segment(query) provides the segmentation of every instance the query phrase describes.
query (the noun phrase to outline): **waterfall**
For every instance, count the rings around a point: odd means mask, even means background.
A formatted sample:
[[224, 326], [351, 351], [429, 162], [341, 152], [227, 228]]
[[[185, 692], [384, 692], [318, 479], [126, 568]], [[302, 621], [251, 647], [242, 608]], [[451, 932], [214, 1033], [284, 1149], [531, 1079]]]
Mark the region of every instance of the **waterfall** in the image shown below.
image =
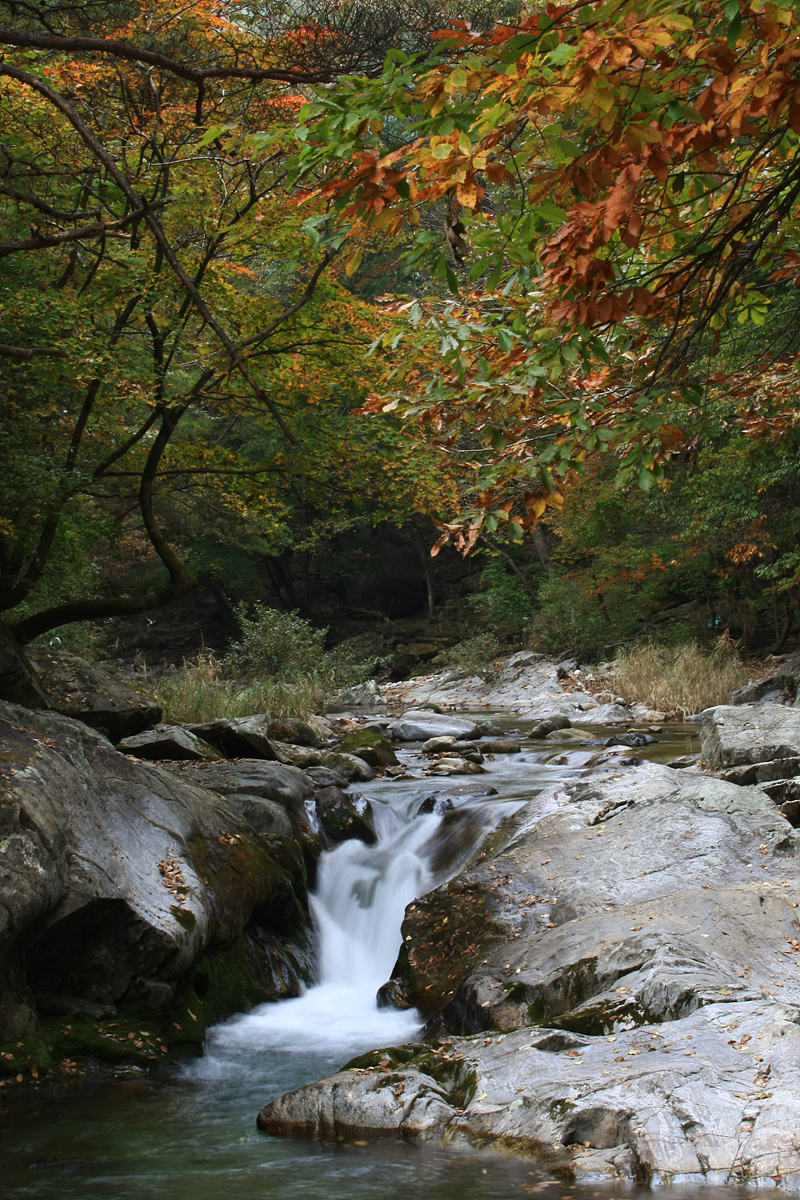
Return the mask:
[[269, 1051], [326, 1057], [335, 1065], [367, 1049], [415, 1040], [421, 1024], [418, 1012], [377, 1008], [376, 991], [389, 979], [401, 944], [401, 925], [407, 904], [455, 872], [486, 833], [519, 804], [477, 802], [472, 798], [445, 814], [415, 815], [421, 799], [419, 792], [396, 791], [389, 802], [370, 796], [378, 841], [372, 846], [350, 839], [320, 858], [316, 892], [310, 899], [317, 946], [319, 982], [297, 998], [263, 1005], [210, 1031], [206, 1056], [194, 1069], [202, 1075], [229, 1075], [232, 1071], [251, 1070], [255, 1057]]

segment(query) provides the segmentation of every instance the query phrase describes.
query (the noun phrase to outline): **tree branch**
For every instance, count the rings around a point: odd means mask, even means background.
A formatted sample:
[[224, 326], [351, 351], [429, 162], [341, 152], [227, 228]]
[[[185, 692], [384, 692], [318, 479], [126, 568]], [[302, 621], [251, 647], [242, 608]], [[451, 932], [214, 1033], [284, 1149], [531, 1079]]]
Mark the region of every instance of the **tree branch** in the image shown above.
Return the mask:
[[45, 357], [68, 358], [67, 352], [63, 350], [37, 347], [31, 348], [13, 346], [0, 344], [0, 356], [4, 356], [24, 360], [28, 360], [35, 357]]

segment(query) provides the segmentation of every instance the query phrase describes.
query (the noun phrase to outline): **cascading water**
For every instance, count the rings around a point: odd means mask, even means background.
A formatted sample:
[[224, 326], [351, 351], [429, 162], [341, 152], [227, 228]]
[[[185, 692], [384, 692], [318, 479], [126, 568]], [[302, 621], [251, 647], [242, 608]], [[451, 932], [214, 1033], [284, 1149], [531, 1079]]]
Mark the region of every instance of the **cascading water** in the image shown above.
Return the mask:
[[477, 802], [471, 797], [450, 812], [415, 815], [421, 799], [418, 788], [404, 792], [395, 785], [389, 802], [371, 795], [377, 840], [372, 847], [351, 839], [320, 858], [316, 893], [310, 898], [317, 948], [319, 983], [297, 998], [263, 1006], [211, 1031], [206, 1056], [190, 1069], [194, 1075], [219, 1077], [253, 1069], [259, 1053], [280, 1051], [326, 1057], [335, 1066], [362, 1050], [414, 1040], [421, 1022], [416, 1012], [377, 1008], [376, 991], [390, 977], [401, 943], [401, 925], [407, 903], [455, 872], [478, 843], [517, 804]]

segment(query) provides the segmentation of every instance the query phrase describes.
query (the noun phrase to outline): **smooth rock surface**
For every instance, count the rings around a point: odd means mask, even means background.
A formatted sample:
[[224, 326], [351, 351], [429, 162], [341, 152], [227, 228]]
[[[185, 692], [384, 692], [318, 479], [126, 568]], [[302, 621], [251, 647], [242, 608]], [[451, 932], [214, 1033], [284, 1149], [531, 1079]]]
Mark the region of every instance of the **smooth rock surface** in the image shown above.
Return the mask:
[[418, 1007], [431, 1032], [449, 1033], [451, 1044], [380, 1051], [386, 1063], [359, 1061], [335, 1076], [271, 1102], [259, 1117], [262, 1129], [328, 1137], [379, 1134], [495, 1142], [523, 1151], [534, 1150], [579, 1179], [610, 1177], [666, 1182], [756, 1183], [800, 1187], [800, 1094], [797, 1087], [800, 1035], [800, 839], [763, 791], [646, 762], [635, 768], [608, 767], [595, 777], [548, 787], [519, 811], [509, 843], [477, 866], [415, 901], [403, 923], [403, 946], [391, 981], [381, 991], [386, 1001]]
[[459, 739], [469, 739], [479, 736], [479, 724], [471, 719], [427, 710], [409, 710], [389, 726], [387, 730], [388, 737], [397, 741], [426, 741], [432, 738], [450, 736]]
[[739, 706], [718, 706], [704, 711], [701, 721], [701, 744], [703, 761], [713, 769], [800, 757], [800, 710], [774, 704], [750, 708]]
[[55, 711], [102, 731], [114, 743], [152, 727], [161, 721], [161, 708], [147, 697], [103, 672], [82, 658], [51, 647], [32, 645], [25, 648], [26, 655], [38, 673], [50, 707]]
[[271, 761], [276, 760], [277, 755], [272, 743], [267, 717], [262, 713], [246, 717], [226, 719], [222, 718], [198, 724], [190, 724], [186, 726], [189, 732], [218, 748], [224, 755], [233, 758], [261, 758]]
[[42, 715], [0, 704], [0, 1012], [4, 1017], [33, 995], [64, 997], [100, 1005], [149, 1007], [152, 994], [167, 1002], [205, 952], [234, 944], [255, 911], [278, 930], [302, 929], [305, 922], [305, 879], [299, 857], [296, 865], [255, 834], [229, 802], [160, 767], [132, 761], [83, 724], [52, 713]]
[[219, 758], [219, 752], [208, 743], [180, 726], [159, 724], [150, 730], [122, 740], [117, 746], [120, 751], [138, 758], [150, 760], [195, 761], [215, 760]]
[[374, 772], [371, 766], [362, 758], [354, 754], [335, 751], [331, 751], [323, 755], [321, 765], [343, 776], [347, 781], [368, 782], [374, 778]]

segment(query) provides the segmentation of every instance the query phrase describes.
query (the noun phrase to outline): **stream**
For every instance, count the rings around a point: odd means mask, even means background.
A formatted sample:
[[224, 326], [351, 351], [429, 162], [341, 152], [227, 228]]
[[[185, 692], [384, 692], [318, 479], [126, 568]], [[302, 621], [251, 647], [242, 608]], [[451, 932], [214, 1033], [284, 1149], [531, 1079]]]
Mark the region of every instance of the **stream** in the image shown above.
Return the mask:
[[[532, 1160], [490, 1151], [394, 1142], [319, 1144], [270, 1138], [255, 1131], [255, 1116], [267, 1101], [296, 1086], [327, 1076], [359, 1052], [415, 1040], [420, 1029], [416, 1013], [376, 1008], [376, 989], [389, 978], [401, 942], [400, 927], [407, 903], [458, 872], [489, 831], [548, 784], [593, 770], [587, 764], [600, 747], [576, 747], [575, 742], [523, 742], [522, 752], [487, 763], [489, 775], [445, 780], [419, 777], [361, 785], [375, 812], [377, 845], [348, 841], [322, 858], [312, 907], [318, 945], [319, 983], [298, 998], [260, 1007], [211, 1029], [204, 1056], [169, 1071], [122, 1076], [118, 1081], [77, 1087], [58, 1097], [30, 1095], [4, 1108], [0, 1125], [0, 1181], [3, 1199], [76, 1200], [242, 1200], [265, 1196], [290, 1200], [464, 1200], [492, 1200], [523, 1192], [557, 1200], [634, 1195], [643, 1190], [619, 1184], [580, 1189], [550, 1176]], [[665, 726], [654, 745], [630, 753], [664, 762], [697, 749], [695, 726]], [[452, 797], [455, 808], [446, 814], [415, 815], [421, 801], [434, 792]], [[420, 777], [423, 761], [411, 747], [399, 753], [409, 770]], [[493, 714], [497, 723], [509, 729], [514, 721], [506, 714]], [[497, 790], [494, 796], [475, 796], [487, 783]], [[605, 738], [613, 731], [592, 729], [591, 737]], [[717, 1188], [733, 1198], [744, 1191]]]

